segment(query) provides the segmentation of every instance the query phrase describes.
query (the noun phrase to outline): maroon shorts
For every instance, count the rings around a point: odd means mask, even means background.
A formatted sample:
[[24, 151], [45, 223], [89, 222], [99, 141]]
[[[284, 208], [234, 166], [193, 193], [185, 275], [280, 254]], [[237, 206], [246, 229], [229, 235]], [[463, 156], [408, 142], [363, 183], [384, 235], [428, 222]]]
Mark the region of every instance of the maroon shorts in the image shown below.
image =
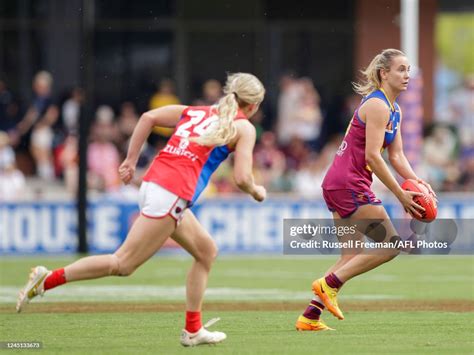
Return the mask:
[[356, 211], [358, 207], [364, 205], [368, 204], [375, 205], [379, 205], [382, 203], [380, 199], [376, 198], [375, 194], [371, 190], [367, 190], [362, 192], [358, 192], [350, 189], [330, 190], [323, 189], [323, 196], [325, 201], [328, 208], [331, 212], [336, 212], [343, 218], [348, 217]]

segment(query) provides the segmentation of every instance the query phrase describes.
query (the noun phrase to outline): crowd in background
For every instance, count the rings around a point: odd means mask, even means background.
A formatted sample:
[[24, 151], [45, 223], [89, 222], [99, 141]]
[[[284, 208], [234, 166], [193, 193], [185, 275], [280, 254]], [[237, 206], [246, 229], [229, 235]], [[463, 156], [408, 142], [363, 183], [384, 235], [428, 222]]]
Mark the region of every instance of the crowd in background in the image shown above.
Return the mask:
[[[254, 152], [255, 178], [271, 192], [295, 193], [306, 198], [317, 198], [321, 196], [321, 182], [342, 139], [346, 127], [361, 98], [351, 94], [338, 103], [336, 109], [323, 102], [311, 79], [288, 73], [281, 76], [277, 103], [265, 103], [251, 120], [257, 129], [257, 142]], [[64, 188], [71, 196], [76, 193], [78, 182], [78, 129], [84, 96], [81, 88], [74, 88], [60, 101], [53, 97], [54, 80], [50, 73], [41, 70], [32, 80], [33, 100], [23, 104], [9, 91], [8, 84], [0, 80], [0, 200], [22, 199], [29, 187], [29, 181], [38, 181], [45, 188], [54, 183]], [[474, 76], [465, 77], [463, 85], [453, 89], [442, 110], [438, 110], [430, 125], [426, 127], [422, 155], [422, 164], [416, 168], [420, 176], [428, 180], [437, 191], [474, 191]], [[126, 101], [118, 107], [111, 107], [104, 103], [96, 108], [89, 135], [87, 184], [90, 190], [114, 196], [134, 198], [143, 173], [155, 155], [164, 145], [173, 130], [156, 126], [142, 150], [134, 183], [125, 187], [119, 182], [118, 167], [125, 156], [129, 140], [140, 115], [134, 102]], [[207, 196], [237, 192], [232, 176], [232, 159], [223, 163], [214, 175], [206, 192]], [[150, 93], [149, 109], [181, 103], [171, 79], [162, 79], [155, 93]], [[219, 81], [211, 79], [202, 84], [202, 96], [192, 101], [190, 105], [210, 105], [216, 103], [222, 95], [222, 86]], [[376, 181], [375, 190], [379, 193], [384, 191], [384, 186]]]

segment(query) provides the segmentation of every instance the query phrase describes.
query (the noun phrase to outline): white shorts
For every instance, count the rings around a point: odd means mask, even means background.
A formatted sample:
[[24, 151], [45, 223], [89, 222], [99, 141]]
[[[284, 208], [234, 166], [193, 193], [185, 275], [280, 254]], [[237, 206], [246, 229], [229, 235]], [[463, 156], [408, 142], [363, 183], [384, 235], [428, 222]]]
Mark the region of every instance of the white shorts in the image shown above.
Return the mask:
[[39, 148], [48, 149], [48, 150], [52, 149], [52, 145], [54, 136], [52, 129], [49, 127], [41, 127], [39, 128], [34, 128], [32, 132], [31, 139], [31, 144]]
[[156, 218], [158, 219], [163, 218], [169, 215], [178, 222], [180, 221], [184, 212], [188, 205], [188, 201], [180, 197], [165, 189], [159, 185], [152, 182], [143, 181], [140, 188], [139, 195], [139, 206], [142, 215], [149, 218]]

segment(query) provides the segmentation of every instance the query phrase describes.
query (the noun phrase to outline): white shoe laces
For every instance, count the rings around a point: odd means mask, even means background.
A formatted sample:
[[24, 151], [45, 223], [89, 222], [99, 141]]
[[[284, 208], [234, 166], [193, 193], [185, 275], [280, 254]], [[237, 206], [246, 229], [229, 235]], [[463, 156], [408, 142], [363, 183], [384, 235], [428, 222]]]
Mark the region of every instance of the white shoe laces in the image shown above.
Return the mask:
[[217, 317], [215, 318], [213, 318], [206, 322], [203, 327], [206, 328], [210, 327], [219, 321], [220, 321], [221, 318]]

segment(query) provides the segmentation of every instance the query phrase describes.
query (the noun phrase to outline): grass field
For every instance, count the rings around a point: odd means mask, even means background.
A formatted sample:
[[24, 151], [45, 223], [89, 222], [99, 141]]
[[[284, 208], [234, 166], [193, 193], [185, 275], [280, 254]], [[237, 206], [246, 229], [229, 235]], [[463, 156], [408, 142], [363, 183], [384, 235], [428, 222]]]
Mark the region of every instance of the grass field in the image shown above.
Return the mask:
[[345, 321], [339, 321], [327, 313], [324, 318], [337, 331], [320, 333], [305, 332], [301, 333], [294, 331], [294, 322], [311, 297], [310, 287], [312, 280], [327, 269], [335, 259], [327, 257], [223, 257], [218, 260], [211, 275], [204, 311], [204, 321], [217, 316], [222, 320], [212, 328], [226, 332], [229, 338], [221, 344], [190, 349], [182, 348], [177, 341], [184, 321], [184, 281], [191, 259], [183, 257], [155, 257], [129, 278], [110, 278], [67, 285], [53, 290], [42, 299], [35, 301], [21, 314], [14, 314], [15, 294], [25, 281], [30, 267], [39, 264], [54, 268], [70, 262], [73, 258], [1, 258], [0, 266], [0, 341], [42, 341], [45, 353], [152, 353], [156, 354], [203, 353], [227, 354], [380, 353], [445, 353], [455, 354], [474, 353], [473, 333], [474, 327], [474, 256], [417, 257], [403, 256], [346, 284], [340, 297], [340, 304], [346, 316]]

